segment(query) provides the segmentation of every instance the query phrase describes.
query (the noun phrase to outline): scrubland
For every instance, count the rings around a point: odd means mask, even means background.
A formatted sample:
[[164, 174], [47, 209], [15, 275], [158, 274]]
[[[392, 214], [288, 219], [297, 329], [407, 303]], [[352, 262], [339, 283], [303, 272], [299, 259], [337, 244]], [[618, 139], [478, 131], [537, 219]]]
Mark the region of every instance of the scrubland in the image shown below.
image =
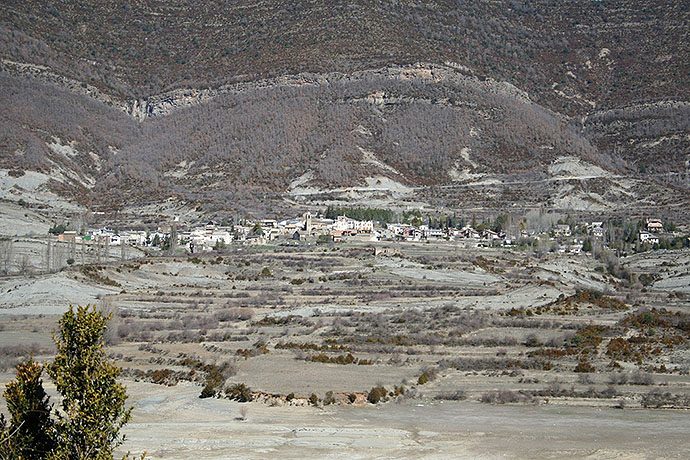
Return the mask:
[[[619, 280], [590, 256], [547, 253], [541, 256], [518, 249], [464, 249], [445, 243], [386, 243], [325, 246], [234, 248], [225, 252], [202, 255], [153, 258], [69, 268], [51, 276], [52, 283], [72, 283], [114, 316], [107, 334], [110, 355], [122, 368], [136, 408], [132, 431], [148, 426], [161, 431], [166, 423], [179, 423], [174, 430], [196, 430], [198, 423], [219, 421], [199, 442], [211, 449], [208, 458], [222, 458], [216, 437], [236, 424], [252, 422], [248, 435], [257, 436], [263, 430], [301, 430], [325, 416], [327, 421], [307, 444], [321, 445], [329, 429], [361, 419], [362, 433], [347, 433], [341, 447], [360, 452], [357, 442], [382, 429], [392, 438], [410, 440], [391, 428], [404, 419], [408, 430], [416, 424], [409, 416], [419, 410], [431, 419], [457, 417], [458, 427], [471, 431], [471, 415], [493, 410], [488, 430], [499, 447], [499, 418], [519, 414], [521, 406], [534, 420], [532, 430], [545, 429], [544, 418], [583, 424], [602, 410], [624, 429], [639, 430], [638, 413], [665, 420], [676, 415], [654, 415], [648, 410], [684, 410], [690, 407], [690, 315], [685, 283], [690, 269], [690, 251], [656, 251], [617, 260], [622, 270], [631, 275]], [[3, 283], [0, 333], [2, 380], [9, 380], [13, 364], [32, 351], [40, 360], [51, 356], [50, 333], [58, 320], [50, 289], [33, 295], [35, 303], [30, 310], [10, 292], [38, 281], [14, 278]], [[163, 441], [133, 431], [134, 445], [159, 457], [182, 455], [186, 447], [164, 447]], [[452, 428], [440, 427], [432, 441], [452, 450]], [[467, 431], [455, 447], [472, 456]], [[296, 444], [277, 440], [276, 452], [293, 452]], [[554, 436], [567, 440], [567, 432], [555, 430]], [[376, 455], [387, 451], [376, 441]], [[427, 420], [418, 420], [417, 430], [423, 430]], [[389, 451], [391, 456], [419, 451]], [[614, 440], [616, 429], [606, 431]]]

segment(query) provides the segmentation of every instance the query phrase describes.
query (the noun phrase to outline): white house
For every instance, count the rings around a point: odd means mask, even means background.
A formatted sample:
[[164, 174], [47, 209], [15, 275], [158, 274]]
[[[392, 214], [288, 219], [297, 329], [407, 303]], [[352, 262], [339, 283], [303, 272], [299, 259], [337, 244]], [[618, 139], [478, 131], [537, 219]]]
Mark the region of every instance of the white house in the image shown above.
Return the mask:
[[481, 233], [468, 225], [464, 227], [460, 230], [459, 234], [460, 238], [471, 239], [477, 239], [477, 240], [481, 238]]
[[146, 231], [124, 231], [120, 233], [120, 238], [123, 243], [135, 246], [144, 246], [146, 243]]
[[234, 237], [228, 230], [219, 228], [214, 225], [208, 225], [204, 227], [198, 227], [192, 230], [189, 234], [189, 242], [193, 244], [196, 251], [208, 251], [213, 249], [219, 242], [225, 245], [230, 245]]
[[640, 232], [639, 235], [639, 239], [640, 243], [652, 244], [659, 244], [660, 242], [659, 238], [656, 236], [648, 232]]
[[101, 244], [116, 245], [120, 245], [121, 241], [120, 235], [116, 234], [113, 230], [104, 227], [96, 230], [91, 230], [86, 233], [91, 236], [91, 240]]
[[441, 239], [445, 237], [446, 236], [443, 230], [443, 229], [426, 228], [423, 232], [424, 237], [428, 239]]
[[343, 216], [338, 216], [336, 220], [332, 223], [331, 229], [335, 231], [341, 231], [354, 230], [358, 232], [369, 232], [373, 231], [373, 221], [360, 221]]
[[485, 229], [482, 233], [482, 239], [484, 239], [490, 241], [501, 239], [501, 235], [500, 234], [489, 229]]
[[572, 235], [572, 233], [570, 225], [564, 224], [559, 224], [554, 227], [554, 234], [555, 236], [568, 237]]
[[373, 221], [354, 221], [354, 229], [361, 233], [363, 232], [365, 233], [372, 232], [373, 230]]
[[659, 232], [663, 231], [663, 223], [661, 219], [655, 218], [649, 218], [647, 219], [646, 220], [646, 227], [649, 232]]

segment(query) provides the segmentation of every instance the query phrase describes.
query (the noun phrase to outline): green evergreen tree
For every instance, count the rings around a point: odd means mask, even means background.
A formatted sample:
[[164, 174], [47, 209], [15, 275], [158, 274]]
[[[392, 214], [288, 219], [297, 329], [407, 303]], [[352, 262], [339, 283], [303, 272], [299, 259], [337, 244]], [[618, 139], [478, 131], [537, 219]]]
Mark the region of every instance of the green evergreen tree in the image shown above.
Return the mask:
[[215, 243], [213, 248], [215, 251], [220, 252], [226, 249], [227, 247], [225, 242], [224, 239], [220, 238], [218, 238]]
[[119, 431], [130, 419], [131, 409], [125, 409], [126, 387], [116, 382], [121, 370], [106, 358], [103, 335], [109, 318], [89, 305], [85, 307], [70, 308], [63, 316], [59, 323], [60, 329], [55, 338], [57, 354], [53, 363], [47, 366], [47, 371], [63, 398], [60, 412], [56, 414], [57, 447], [49, 458], [69, 460], [112, 460], [114, 449], [125, 440]]
[[260, 223], [257, 222], [252, 229], [252, 234], [254, 235], [263, 236], [264, 233]]
[[42, 366], [32, 358], [16, 366], [17, 372], [15, 379], [8, 384], [3, 394], [6, 400], [10, 417], [9, 424], [5, 421], [4, 417], [0, 418], [0, 459], [11, 458], [32, 460], [45, 459], [55, 446], [54, 431], [53, 423], [50, 417], [52, 406], [42, 384]]
[[161, 250], [169, 250], [171, 247], [171, 240], [170, 236], [164, 236], [164, 237], [160, 244]]
[[591, 252], [592, 250], [592, 243], [591, 239], [588, 238], [583, 241], [582, 251], [587, 252]]

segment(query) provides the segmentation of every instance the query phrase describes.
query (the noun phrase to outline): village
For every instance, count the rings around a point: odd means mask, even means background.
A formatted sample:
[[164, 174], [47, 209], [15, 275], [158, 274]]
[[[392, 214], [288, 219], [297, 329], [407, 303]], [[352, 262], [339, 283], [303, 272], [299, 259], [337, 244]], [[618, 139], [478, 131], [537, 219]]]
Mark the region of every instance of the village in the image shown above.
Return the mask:
[[517, 217], [505, 214], [478, 219], [471, 216], [467, 219], [437, 215], [422, 216], [418, 211], [404, 212], [400, 215], [385, 210], [365, 208], [330, 208], [325, 212], [308, 212], [288, 219], [253, 219], [238, 217], [218, 222], [201, 218], [189, 219], [176, 215], [160, 223], [118, 228], [118, 218], [103, 219], [98, 215], [87, 224], [81, 219], [74, 219], [63, 224], [54, 224], [47, 234], [33, 234], [0, 240], [0, 272], [6, 275], [52, 273], [72, 265], [80, 266], [148, 257], [221, 253], [240, 248], [270, 247], [369, 246], [392, 251], [401, 246], [430, 243], [451, 248], [480, 251], [512, 249], [530, 251], [540, 255], [559, 253], [573, 256], [585, 253], [602, 260], [612, 253], [617, 257], [658, 249], [678, 249], [690, 247], [689, 235], [670, 222], [657, 218], [624, 220], [620, 218], [576, 219], [563, 215]]
[[[423, 224], [419, 218], [411, 223], [388, 223], [371, 220], [359, 220], [343, 215], [332, 218], [307, 212], [303, 216], [282, 220], [269, 219], [255, 220], [242, 219], [236, 224], [221, 224], [211, 221], [203, 225], [184, 225], [177, 216], [172, 222], [150, 230], [129, 230], [117, 231], [106, 227], [81, 231], [65, 230], [57, 236], [58, 241], [73, 244], [94, 244], [101, 247], [130, 246], [174, 253], [183, 251], [191, 254], [224, 250], [233, 245], [306, 245], [351, 242], [445, 242], [465, 248], [489, 248], [538, 247], [545, 251], [575, 254], [592, 251], [593, 247], [618, 247], [611, 234], [620, 233], [616, 227], [602, 220], [576, 223], [559, 221], [539, 230], [527, 230], [523, 220], [513, 225], [470, 222], [460, 226], [447, 226]], [[666, 227], [660, 218], [648, 218], [637, 223], [634, 235], [623, 236], [625, 241], [637, 252], [645, 250], [688, 246], [688, 238], [677, 232], [674, 225]]]

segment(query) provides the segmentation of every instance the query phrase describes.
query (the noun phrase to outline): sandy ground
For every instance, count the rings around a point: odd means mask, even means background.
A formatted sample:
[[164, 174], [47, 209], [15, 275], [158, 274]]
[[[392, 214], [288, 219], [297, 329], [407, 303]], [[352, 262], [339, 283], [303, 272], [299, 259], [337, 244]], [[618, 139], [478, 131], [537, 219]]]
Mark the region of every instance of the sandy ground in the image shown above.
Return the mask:
[[676, 277], [664, 279], [658, 282], [654, 283], [654, 289], [662, 289], [670, 291], [677, 291], [686, 293], [690, 293], [690, 275], [684, 275]]
[[515, 289], [509, 292], [491, 296], [483, 296], [469, 297], [458, 299], [456, 304], [462, 307], [471, 307], [492, 310], [498, 310], [509, 309], [513, 307], [538, 306], [551, 302], [560, 295], [562, 291], [547, 285], [542, 286], [528, 286]]
[[126, 429], [128, 439], [123, 448], [138, 453], [145, 450], [151, 459], [264, 459], [269, 458], [298, 459], [393, 459], [413, 458], [430, 459], [652, 459], [686, 459], [690, 446], [687, 439], [690, 423], [687, 412], [574, 408], [541, 406], [489, 406], [471, 402], [451, 403], [406, 402], [374, 407], [271, 407], [259, 404], [245, 404], [248, 419], [239, 421], [241, 404], [225, 400], [198, 399], [198, 387], [180, 386], [172, 389], [151, 384], [130, 383], [128, 387], [135, 409], [133, 419]]
[[0, 206], [0, 235], [12, 236], [27, 235], [42, 235], [47, 234], [49, 229], [52, 225], [46, 218], [31, 210], [12, 203], [2, 203]]
[[448, 283], [461, 283], [465, 286], [470, 287], [490, 285], [499, 281], [498, 278], [480, 269], [469, 271], [437, 270], [426, 270], [423, 265], [418, 263], [407, 261], [392, 260], [388, 258], [379, 258], [377, 261], [377, 267], [385, 269], [403, 278], [410, 278], [419, 280], [423, 279], [432, 281]]
[[0, 280], [0, 314], [38, 314], [55, 315], [65, 313], [70, 303], [77, 305], [93, 304], [98, 302], [97, 296], [118, 291], [112, 288], [94, 286], [69, 278], [65, 272], [28, 279], [19, 277]]
[[[323, 396], [327, 391], [342, 392], [365, 391], [375, 386], [398, 384], [404, 379], [420, 374], [423, 363], [411, 364], [404, 366], [386, 365], [368, 366], [315, 363], [294, 359], [290, 351], [273, 351], [269, 354], [242, 361], [238, 365], [238, 374], [230, 377], [229, 382], [241, 382], [247, 384], [250, 388], [270, 393], [288, 394], [294, 392], [297, 396], [308, 397], [313, 392]], [[358, 358], [375, 359], [377, 355], [357, 353]]]
[[591, 273], [587, 268], [586, 256], [566, 256], [540, 264], [537, 274], [540, 278], [549, 281], [559, 281], [568, 285], [572, 285], [584, 289], [592, 289], [602, 291], [611, 289], [609, 285], [599, 277], [599, 279], [593, 279]]

